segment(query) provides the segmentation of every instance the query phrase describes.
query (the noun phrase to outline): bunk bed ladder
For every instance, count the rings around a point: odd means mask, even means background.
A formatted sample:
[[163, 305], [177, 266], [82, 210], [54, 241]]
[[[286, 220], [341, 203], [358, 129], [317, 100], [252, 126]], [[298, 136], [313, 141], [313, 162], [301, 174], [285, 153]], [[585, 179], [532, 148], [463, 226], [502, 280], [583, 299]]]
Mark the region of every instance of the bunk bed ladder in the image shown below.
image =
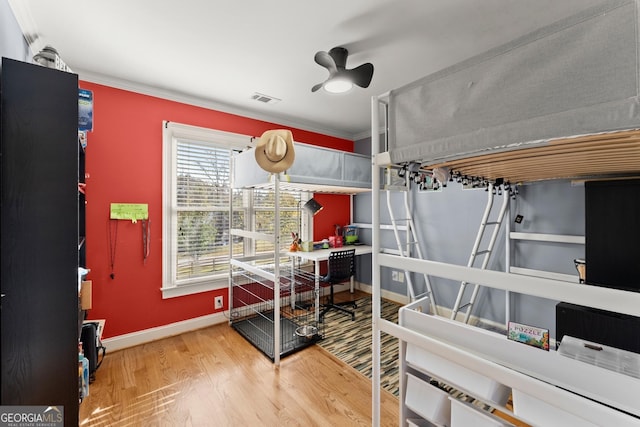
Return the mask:
[[[387, 200], [387, 204], [392, 227], [396, 241], [398, 254], [403, 257], [411, 257], [424, 260], [418, 240], [416, 231], [409, 204], [409, 181], [407, 178], [406, 185], [406, 189], [402, 191], [406, 218], [396, 218], [391, 200], [391, 190], [386, 190]], [[427, 291], [417, 296], [412, 280], [410, 272], [404, 270], [404, 276], [406, 279], [410, 299], [413, 301], [425, 295], [429, 296], [432, 313], [437, 315], [437, 308], [430, 281], [428, 275], [424, 274], [424, 278]], [[404, 244], [399, 232], [401, 227], [406, 229], [406, 238]]]
[[[468, 262], [467, 267], [473, 267], [477, 257], [482, 255], [482, 261], [480, 269], [486, 269], [492, 252], [494, 248], [500, 228], [509, 204], [509, 192], [504, 190], [502, 205], [495, 221], [490, 222], [489, 218], [493, 205], [495, 190], [494, 184], [490, 183], [487, 189], [488, 193], [487, 203], [473, 247]], [[472, 293], [468, 303], [461, 305], [462, 299], [464, 295], [468, 282], [462, 280], [451, 314], [451, 319], [456, 320], [459, 312], [465, 309], [464, 323], [468, 323], [470, 318], [471, 313], [479, 292], [480, 285], [474, 284]], [[494, 226], [486, 250], [479, 250], [482, 239], [486, 230], [487, 226]]]

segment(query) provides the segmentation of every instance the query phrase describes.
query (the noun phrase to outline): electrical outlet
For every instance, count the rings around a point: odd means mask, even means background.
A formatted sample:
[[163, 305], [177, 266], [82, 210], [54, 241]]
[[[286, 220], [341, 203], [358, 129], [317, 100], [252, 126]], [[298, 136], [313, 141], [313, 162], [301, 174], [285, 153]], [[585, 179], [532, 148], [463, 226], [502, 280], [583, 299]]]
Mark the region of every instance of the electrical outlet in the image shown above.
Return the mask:
[[223, 307], [223, 296], [216, 296], [214, 300], [214, 308], [217, 309], [222, 309]]
[[391, 279], [396, 282], [404, 282], [404, 272], [395, 270], [392, 270]]

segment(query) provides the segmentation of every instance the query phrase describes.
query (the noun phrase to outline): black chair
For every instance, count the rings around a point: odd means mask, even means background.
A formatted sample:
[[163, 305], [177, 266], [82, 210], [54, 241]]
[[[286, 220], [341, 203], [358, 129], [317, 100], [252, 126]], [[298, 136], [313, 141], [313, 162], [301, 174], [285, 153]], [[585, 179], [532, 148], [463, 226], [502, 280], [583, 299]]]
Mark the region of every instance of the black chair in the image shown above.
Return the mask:
[[336, 303], [334, 300], [334, 285], [340, 284], [350, 280], [354, 274], [355, 256], [355, 249], [349, 249], [347, 250], [335, 251], [331, 252], [328, 261], [328, 274], [321, 278], [321, 286], [330, 286], [330, 291], [329, 300], [322, 305], [323, 309], [319, 316], [320, 322], [323, 322], [324, 315], [329, 311], [333, 309], [352, 315], [352, 320], [355, 320], [355, 312], [344, 307], [347, 306], [357, 307], [356, 303], [351, 301]]

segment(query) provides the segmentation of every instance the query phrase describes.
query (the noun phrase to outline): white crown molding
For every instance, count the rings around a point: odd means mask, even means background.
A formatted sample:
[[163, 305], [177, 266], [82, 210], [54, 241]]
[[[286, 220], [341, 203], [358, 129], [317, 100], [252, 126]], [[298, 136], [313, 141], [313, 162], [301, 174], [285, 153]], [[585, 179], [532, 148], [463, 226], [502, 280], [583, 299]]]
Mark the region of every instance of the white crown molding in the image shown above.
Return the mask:
[[41, 35], [38, 35], [37, 26], [25, 2], [21, 0], [8, 0], [9, 5], [22, 32], [24, 37], [30, 48], [32, 55], [34, 55], [44, 48], [46, 44]]
[[372, 137], [371, 136], [371, 131], [369, 130], [361, 132], [360, 132], [356, 134], [352, 135], [353, 142]]
[[337, 131], [333, 129], [325, 128], [314, 123], [293, 118], [288, 118], [283, 116], [269, 115], [262, 112], [246, 109], [208, 99], [197, 97], [146, 85], [96, 73], [89, 72], [81, 69], [77, 71], [74, 67], [74, 71], [78, 74], [80, 79], [86, 81], [111, 87], [182, 103], [236, 115], [256, 120], [276, 123], [280, 125], [304, 130], [321, 134], [354, 141], [352, 134]]

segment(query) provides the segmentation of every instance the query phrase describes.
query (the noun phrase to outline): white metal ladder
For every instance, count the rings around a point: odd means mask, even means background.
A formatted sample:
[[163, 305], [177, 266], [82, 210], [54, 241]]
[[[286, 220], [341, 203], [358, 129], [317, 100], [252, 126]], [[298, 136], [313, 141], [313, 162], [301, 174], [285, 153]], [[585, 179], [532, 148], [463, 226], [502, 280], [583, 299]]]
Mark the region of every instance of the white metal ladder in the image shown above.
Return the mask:
[[[482, 255], [483, 259], [481, 264], [480, 269], [486, 269], [497, 239], [498, 233], [508, 207], [510, 196], [508, 191], [504, 190], [502, 205], [495, 221], [489, 223], [489, 218], [493, 205], [495, 187], [491, 182], [487, 188], [488, 194], [487, 203], [475, 241], [468, 261], [467, 267], [473, 267], [476, 257]], [[461, 306], [461, 304], [468, 282], [462, 280], [456, 300], [452, 309], [451, 319], [456, 320], [458, 314], [461, 310], [466, 308], [464, 319], [464, 323], [468, 323], [470, 315], [478, 295], [480, 285], [474, 284], [473, 290], [469, 302]], [[482, 239], [486, 230], [487, 226], [494, 226], [487, 248], [484, 250], [479, 250]]]
[[[402, 191], [405, 211], [405, 218], [396, 218], [391, 200], [391, 196], [392, 190], [386, 189], [387, 200], [387, 204], [392, 227], [397, 245], [397, 249], [400, 256], [420, 259], [424, 259], [422, 253], [418, 240], [414, 222], [409, 204], [409, 180], [408, 175], [405, 179], [405, 187]], [[437, 307], [429, 278], [427, 274], [423, 274], [427, 292], [419, 295], [416, 294], [410, 272], [404, 271], [405, 276], [410, 299], [413, 301], [422, 296], [428, 295], [431, 308], [433, 314], [437, 314]], [[402, 227], [406, 230], [406, 236], [404, 244], [399, 232]], [[387, 175], [390, 176], [390, 170], [387, 170]]]

